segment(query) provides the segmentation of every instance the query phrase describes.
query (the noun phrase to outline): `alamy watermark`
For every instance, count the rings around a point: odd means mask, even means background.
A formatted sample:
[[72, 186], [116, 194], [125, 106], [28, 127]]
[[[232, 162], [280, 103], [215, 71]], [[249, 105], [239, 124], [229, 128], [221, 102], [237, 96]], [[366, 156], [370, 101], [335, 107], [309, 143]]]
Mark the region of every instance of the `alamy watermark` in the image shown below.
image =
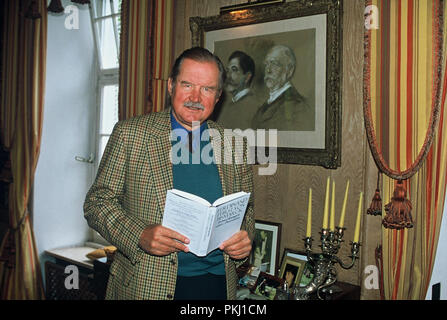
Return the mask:
[[365, 289], [371, 290], [372, 289], [376, 290], [379, 289], [379, 271], [376, 265], [368, 265], [367, 267], [366, 265], [364, 272], [366, 276], [364, 280], [364, 285]]
[[64, 281], [64, 285], [67, 290], [79, 289], [79, 270], [77, 266], [75, 265], [67, 265], [65, 268], [64, 273], [69, 275], [67, 276], [66, 276]]
[[79, 10], [77, 6], [73, 5], [69, 5], [65, 7], [64, 12], [66, 16], [64, 22], [64, 27], [69, 30], [79, 30]]
[[[256, 130], [248, 129], [244, 130], [236, 129], [225, 129], [223, 138], [217, 129], [205, 129], [200, 135], [200, 130], [192, 130], [192, 137], [193, 141], [211, 141], [200, 148], [200, 143], [196, 143], [197, 149], [189, 156], [188, 144], [178, 138], [185, 135], [184, 129], [175, 129], [171, 131], [171, 142], [175, 142], [172, 146], [170, 155], [172, 164], [187, 164], [191, 161], [192, 164], [209, 164], [213, 163], [218, 164], [253, 164], [268, 165], [259, 167], [258, 175], [272, 175], [276, 172], [277, 166], [277, 129], [271, 129], [267, 130], [261, 129]], [[193, 128], [198, 128], [200, 124], [197, 122], [193, 122]]]
[[364, 13], [365, 17], [365, 22], [364, 22], [366, 30], [379, 29], [379, 10], [377, 6], [375, 5], [369, 5], [365, 7]]

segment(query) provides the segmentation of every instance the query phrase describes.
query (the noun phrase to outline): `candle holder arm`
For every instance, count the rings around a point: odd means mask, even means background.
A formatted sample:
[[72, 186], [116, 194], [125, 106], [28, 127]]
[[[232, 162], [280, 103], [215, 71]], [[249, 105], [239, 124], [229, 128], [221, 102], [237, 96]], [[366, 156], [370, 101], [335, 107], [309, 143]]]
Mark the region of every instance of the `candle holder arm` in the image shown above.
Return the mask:
[[333, 258], [343, 269], [349, 269], [353, 267], [355, 263], [356, 259], [358, 259], [359, 258], [360, 244], [359, 242], [351, 242], [351, 254], [350, 256], [352, 260], [351, 261], [349, 264], [345, 264], [341, 259], [334, 255]]

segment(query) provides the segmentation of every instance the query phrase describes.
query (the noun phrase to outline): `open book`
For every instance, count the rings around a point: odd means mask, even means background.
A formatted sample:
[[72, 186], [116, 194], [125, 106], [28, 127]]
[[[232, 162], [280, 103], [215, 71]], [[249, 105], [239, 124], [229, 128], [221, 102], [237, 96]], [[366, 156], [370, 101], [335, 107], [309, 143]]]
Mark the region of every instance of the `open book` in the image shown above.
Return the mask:
[[251, 193], [241, 192], [228, 195], [218, 199], [212, 204], [200, 197], [180, 190], [173, 189], [167, 191], [166, 201], [162, 225], [166, 227], [174, 230], [189, 238], [191, 242], [187, 245], [190, 251], [198, 256], [204, 256], [218, 247], [223, 242], [239, 231], [243, 220], [249, 199]]

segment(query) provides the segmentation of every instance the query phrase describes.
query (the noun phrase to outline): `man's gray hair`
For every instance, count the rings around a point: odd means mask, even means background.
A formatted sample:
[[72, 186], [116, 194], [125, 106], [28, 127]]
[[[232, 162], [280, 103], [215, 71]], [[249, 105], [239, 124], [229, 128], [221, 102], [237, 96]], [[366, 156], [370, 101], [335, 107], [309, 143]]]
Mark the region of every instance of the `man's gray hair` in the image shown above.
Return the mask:
[[287, 66], [288, 64], [288, 67], [292, 68], [293, 71], [291, 75], [292, 76], [295, 71], [296, 61], [296, 57], [293, 51], [290, 47], [283, 45], [275, 45], [275, 46], [271, 48], [269, 52], [271, 52], [274, 50], [278, 50], [286, 57], [288, 61]]

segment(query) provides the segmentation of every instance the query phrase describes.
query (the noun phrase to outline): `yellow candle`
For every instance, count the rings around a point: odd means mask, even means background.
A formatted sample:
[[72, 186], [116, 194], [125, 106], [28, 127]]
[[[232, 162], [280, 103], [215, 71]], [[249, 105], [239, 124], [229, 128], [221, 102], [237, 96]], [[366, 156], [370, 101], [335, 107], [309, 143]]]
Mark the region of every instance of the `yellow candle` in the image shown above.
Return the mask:
[[309, 195], [308, 210], [307, 227], [306, 233], [306, 237], [310, 238], [311, 237], [311, 233], [312, 215], [312, 190], [310, 187], [309, 191]]
[[344, 226], [345, 215], [346, 209], [347, 201], [349, 186], [350, 183], [349, 180], [347, 182], [344, 199], [342, 209], [339, 225], [340, 228], [343, 228]]
[[333, 180], [332, 189], [331, 207], [330, 224], [330, 230], [333, 231], [335, 230], [335, 183]]
[[324, 212], [323, 221], [323, 229], [327, 229], [328, 227], [328, 213], [329, 197], [329, 193], [330, 179], [328, 176], [327, 182], [325, 200]]
[[358, 207], [358, 212], [356, 222], [354, 238], [353, 242], [359, 242], [360, 226], [361, 217], [362, 205], [362, 200], [363, 194], [364, 193], [360, 192], [360, 195]]

